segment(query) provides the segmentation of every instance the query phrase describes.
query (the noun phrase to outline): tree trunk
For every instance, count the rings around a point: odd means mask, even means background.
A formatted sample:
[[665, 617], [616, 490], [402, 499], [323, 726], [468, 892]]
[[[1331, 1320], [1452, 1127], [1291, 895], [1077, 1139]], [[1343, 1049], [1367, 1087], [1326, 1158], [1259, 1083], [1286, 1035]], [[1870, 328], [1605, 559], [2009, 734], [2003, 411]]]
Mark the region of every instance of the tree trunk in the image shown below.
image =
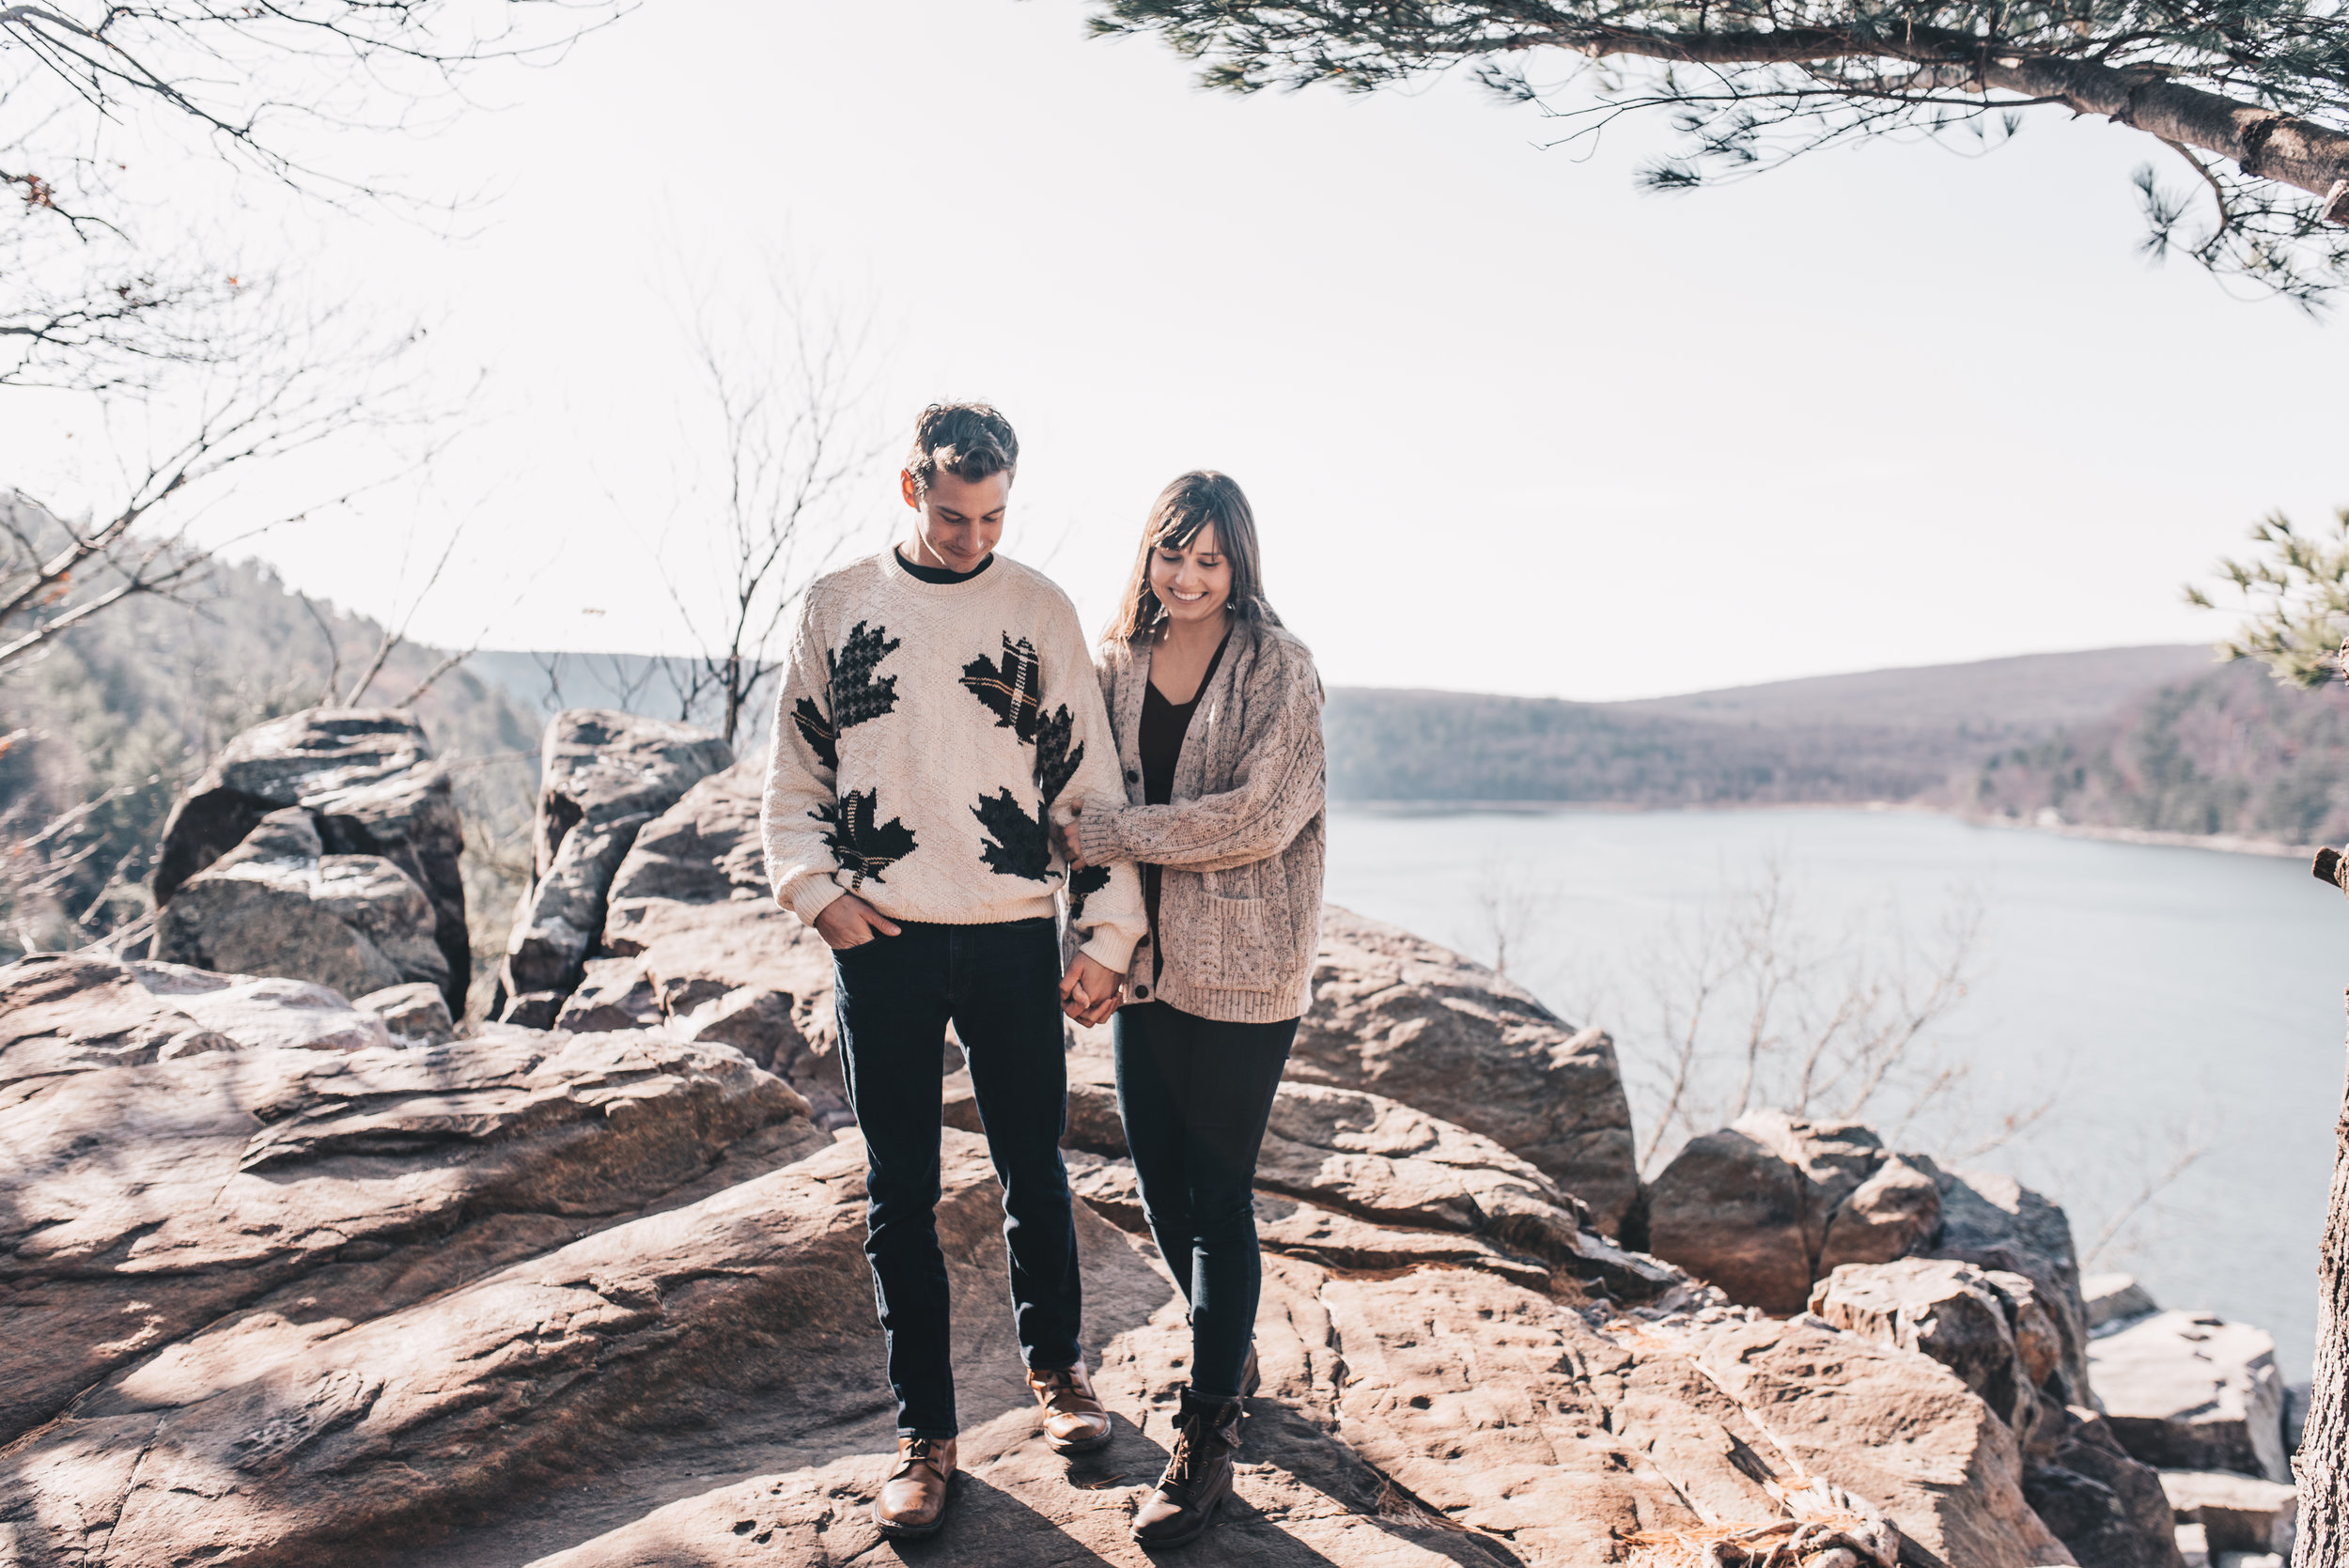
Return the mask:
[[[2299, 1493], [2299, 1531], [2294, 1558], [2295, 1568], [2335, 1568], [2349, 1557], [2349, 1088], [2344, 1089], [2343, 1113], [2336, 1127], [2336, 1161], [2319, 1265], [2320, 1312], [2310, 1399], [2302, 1445], [2293, 1461]], [[2313, 869], [2319, 878], [2341, 885], [2345, 868], [2341, 857], [2329, 849], [2320, 852]]]

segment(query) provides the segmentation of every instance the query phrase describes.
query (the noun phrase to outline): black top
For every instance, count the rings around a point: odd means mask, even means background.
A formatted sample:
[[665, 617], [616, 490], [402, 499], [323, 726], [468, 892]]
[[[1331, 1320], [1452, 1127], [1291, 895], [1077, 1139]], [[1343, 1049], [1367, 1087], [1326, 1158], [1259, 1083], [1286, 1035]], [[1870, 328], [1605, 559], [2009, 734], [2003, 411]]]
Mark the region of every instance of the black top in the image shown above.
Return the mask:
[[958, 572], [946, 567], [920, 565], [908, 561], [893, 547], [892, 555], [902, 569], [918, 580], [931, 584], [949, 584], [966, 582], [979, 575], [991, 567], [994, 558], [991, 553], [976, 567], [967, 572]]
[[[1230, 636], [1227, 629], [1190, 701], [1179, 705], [1168, 701], [1152, 681], [1145, 684], [1137, 741], [1146, 804], [1171, 804], [1173, 780], [1188, 728], [1198, 701], [1212, 680]], [[1153, 953], [1153, 978], [1162, 971], [1162, 950], [1157, 940], [1159, 891], [1159, 867], [1144, 862], [1140, 868]]]

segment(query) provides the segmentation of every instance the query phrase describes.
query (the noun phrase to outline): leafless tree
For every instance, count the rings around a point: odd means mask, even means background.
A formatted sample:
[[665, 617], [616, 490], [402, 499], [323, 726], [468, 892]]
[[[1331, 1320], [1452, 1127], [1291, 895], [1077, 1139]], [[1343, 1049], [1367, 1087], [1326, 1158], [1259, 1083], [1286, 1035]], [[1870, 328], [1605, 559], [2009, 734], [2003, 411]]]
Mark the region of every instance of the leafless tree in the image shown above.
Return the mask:
[[868, 473], [880, 449], [870, 437], [865, 405], [872, 351], [869, 328], [842, 311], [812, 303], [785, 274], [746, 312], [704, 305], [690, 327], [691, 349], [704, 386], [714, 445], [711, 474], [687, 501], [686, 532], [712, 556], [717, 588], [705, 594], [688, 586], [709, 580], [699, 570], [681, 580], [665, 550], [658, 551], [668, 591], [693, 642], [693, 654], [667, 665], [682, 719], [705, 718], [732, 744], [757, 726], [754, 699], [780, 663], [779, 641], [803, 589], [846, 542], [852, 481]]
[[237, 472], [354, 431], [419, 424], [426, 416], [402, 363], [412, 339], [385, 345], [338, 339], [332, 321], [288, 324], [272, 339], [272, 352], [239, 364], [210, 367], [186, 400], [143, 402], [144, 453], [120, 466], [113, 499], [92, 517], [68, 521], [66, 510], [19, 491], [0, 495], [0, 670], [5, 670], [107, 608], [137, 596], [179, 598], [198, 580], [215, 552], [292, 520], [331, 510], [393, 475], [382, 472], [294, 511], [262, 516], [226, 538], [198, 539], [192, 527], [220, 498]]
[[[237, 349], [217, 319], [255, 272], [205, 255], [187, 210], [187, 166], [197, 163], [258, 177], [302, 196], [337, 203], [391, 202], [418, 212], [440, 210], [298, 152], [424, 122], [456, 105], [466, 72], [488, 60], [550, 60], [582, 33], [626, 8], [594, 0], [279, 0], [226, 6], [203, 0], [0, 0], [0, 191], [16, 198], [0, 207], [0, 271], [12, 284], [0, 304], [0, 381], [85, 388], [148, 387], [175, 367], [232, 359]], [[135, 141], [141, 173], [175, 146], [184, 157], [161, 181], [139, 182], [117, 140]]]
[[[1869, 929], [1823, 927], [1806, 918], [1783, 867], [1772, 862], [1753, 883], [1674, 930], [1641, 968], [1655, 1019], [1646, 1039], [1626, 1039], [1626, 1058], [1645, 1100], [1641, 1165], [1652, 1174], [1685, 1140], [1765, 1105], [1812, 1116], [1875, 1119], [1891, 1135], [1957, 1094], [1966, 1068], [1945, 1058], [1941, 1032], [1968, 995], [1980, 944], [1982, 912], [1970, 898], [1953, 902], [1937, 932], [1921, 939], [1894, 912], [1870, 919]], [[2008, 1137], [2035, 1120], [2041, 1108], [2009, 1111], [2001, 1121]]]
[[1539, 941], [1557, 908], [1557, 896], [1554, 888], [1520, 870], [1491, 862], [1480, 869], [1471, 897], [1484, 949], [1492, 953], [1495, 972], [1509, 977], [1513, 955], [1521, 959], [1526, 951]]

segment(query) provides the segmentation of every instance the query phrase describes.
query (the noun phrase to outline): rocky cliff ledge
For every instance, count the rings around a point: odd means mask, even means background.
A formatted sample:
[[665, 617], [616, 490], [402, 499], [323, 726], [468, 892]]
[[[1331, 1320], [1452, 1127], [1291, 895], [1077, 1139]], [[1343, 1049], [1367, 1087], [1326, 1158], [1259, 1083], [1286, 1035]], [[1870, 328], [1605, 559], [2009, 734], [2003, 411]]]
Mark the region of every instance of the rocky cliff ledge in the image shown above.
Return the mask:
[[[863, 1511], [893, 1426], [863, 1246], [862, 1154], [840, 1086], [825, 953], [766, 896], [755, 846], [755, 777], [690, 733], [597, 713], [557, 720], [534, 886], [509, 942], [504, 1021], [452, 1028], [433, 977], [323, 979], [319, 934], [277, 907], [317, 889], [272, 868], [267, 895], [186, 900], [206, 875], [282, 862], [280, 839], [356, 844], [350, 789], [210, 784], [183, 812], [176, 953], [236, 953], [244, 973], [93, 954], [35, 955], [0, 973], [0, 1564], [841, 1564], [891, 1560]], [[2255, 1335], [2080, 1281], [2061, 1211], [2028, 1190], [1887, 1149], [1867, 1128], [1762, 1116], [1702, 1140], [1643, 1190], [1611, 1045], [1456, 954], [1330, 908], [1312, 1013], [1274, 1112], [1258, 1186], [1268, 1281], [1238, 1502], [1187, 1560], [1281, 1564], [1807, 1563], [1808, 1568], [2172, 1568], [2187, 1545], [2289, 1541], [2289, 1488], [2245, 1473], [2281, 1463], [2283, 1403]], [[957, 1289], [965, 1474], [948, 1534], [907, 1560], [1015, 1564], [1140, 1561], [1125, 1520], [1162, 1465], [1186, 1346], [1183, 1309], [1144, 1233], [1098, 1033], [1072, 1033], [1069, 1151], [1098, 1384], [1116, 1419], [1112, 1446], [1072, 1465], [1039, 1441], [1008, 1327], [997, 1190], [969, 1094], [949, 1093], [940, 1228]], [[429, 893], [342, 924], [417, 969], [447, 916]], [[239, 739], [239, 765], [266, 783], [277, 735], [315, 754], [365, 728], [326, 714]], [[420, 888], [441, 877], [392, 837], [370, 827], [372, 854]]]

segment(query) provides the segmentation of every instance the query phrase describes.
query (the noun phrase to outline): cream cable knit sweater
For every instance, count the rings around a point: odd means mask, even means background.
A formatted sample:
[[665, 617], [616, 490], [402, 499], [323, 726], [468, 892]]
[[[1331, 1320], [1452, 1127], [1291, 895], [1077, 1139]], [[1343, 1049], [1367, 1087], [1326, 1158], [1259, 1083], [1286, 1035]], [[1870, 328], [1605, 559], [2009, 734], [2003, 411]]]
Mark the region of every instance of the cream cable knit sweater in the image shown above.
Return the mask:
[[1152, 644], [1104, 649], [1097, 668], [1116, 734], [1124, 787], [1112, 800], [1085, 795], [1082, 837], [1087, 859], [1160, 865], [1159, 937], [1164, 947], [1164, 970], [1155, 978], [1147, 943], [1137, 951], [1126, 988], [1129, 1000], [1160, 1001], [1197, 1016], [1224, 1021], [1273, 1022], [1299, 1016], [1309, 1007], [1323, 882], [1325, 780], [1320, 680], [1305, 644], [1278, 626], [1241, 623], [1195, 707], [1177, 760], [1170, 805], [1145, 804], [1138, 747], [1142, 701], [1149, 680]]
[[1066, 882], [1075, 933], [1090, 956], [1122, 973], [1145, 925], [1137, 875], [1129, 864], [1069, 875], [1049, 816], [1052, 804], [1116, 794], [1118, 762], [1077, 614], [1067, 598], [1043, 575], [1002, 556], [975, 579], [942, 585], [914, 579], [885, 551], [823, 578], [807, 594], [779, 692], [761, 818], [766, 867], [777, 899], [809, 924], [843, 892], [853, 892], [892, 919], [963, 925], [1052, 916]]

